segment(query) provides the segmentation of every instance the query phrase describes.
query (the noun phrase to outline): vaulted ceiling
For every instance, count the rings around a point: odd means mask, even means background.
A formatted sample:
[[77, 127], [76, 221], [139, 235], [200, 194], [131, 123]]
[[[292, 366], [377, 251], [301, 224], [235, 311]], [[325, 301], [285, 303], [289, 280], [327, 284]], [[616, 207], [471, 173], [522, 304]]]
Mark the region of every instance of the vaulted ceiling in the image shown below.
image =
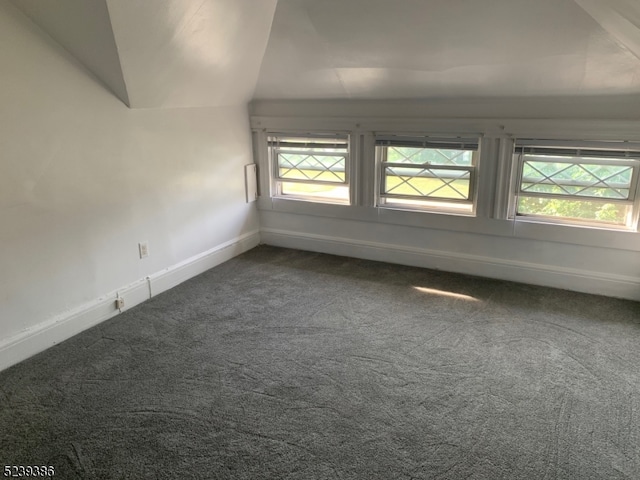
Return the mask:
[[277, 0], [164, 0], [160, 2], [148, 0], [13, 0], [14, 4], [79, 60], [115, 94], [131, 108], [157, 108], [222, 106], [248, 102], [253, 95], [261, 63], [267, 43]]
[[[257, 98], [410, 98], [562, 95], [640, 92], [640, 48], [618, 30], [623, 17], [616, 19], [608, 16], [614, 4], [627, 5], [624, 0], [504, 0], [488, 1], [466, 0], [368, 0], [364, 1], [324, 0], [280, 0], [276, 13], [256, 92]], [[638, 36], [640, 25], [639, 21], [629, 34]], [[635, 1], [634, 9], [640, 13], [640, 4]]]
[[640, 95], [640, 3], [636, 0], [192, 0], [49, 0], [13, 0], [15, 5], [91, 70], [111, 91], [133, 108], [197, 107], [244, 103], [252, 99], [417, 99], [575, 96]]

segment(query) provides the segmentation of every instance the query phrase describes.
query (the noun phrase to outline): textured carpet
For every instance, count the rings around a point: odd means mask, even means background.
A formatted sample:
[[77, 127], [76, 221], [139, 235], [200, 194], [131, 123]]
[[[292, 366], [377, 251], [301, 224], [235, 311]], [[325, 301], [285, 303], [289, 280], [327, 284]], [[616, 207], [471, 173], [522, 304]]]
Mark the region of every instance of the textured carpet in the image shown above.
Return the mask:
[[54, 465], [57, 478], [68, 479], [556, 479], [639, 479], [640, 471], [640, 303], [402, 266], [261, 246], [0, 374], [0, 465]]

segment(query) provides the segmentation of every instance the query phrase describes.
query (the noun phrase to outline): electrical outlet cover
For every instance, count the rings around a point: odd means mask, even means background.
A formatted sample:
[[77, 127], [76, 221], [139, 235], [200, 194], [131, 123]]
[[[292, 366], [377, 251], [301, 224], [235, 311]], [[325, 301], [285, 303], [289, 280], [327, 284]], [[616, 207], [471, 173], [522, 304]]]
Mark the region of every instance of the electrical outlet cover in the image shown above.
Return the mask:
[[139, 245], [139, 250], [140, 258], [144, 258], [149, 256], [149, 249], [148, 242], [144, 241], [146, 242], [140, 242]]

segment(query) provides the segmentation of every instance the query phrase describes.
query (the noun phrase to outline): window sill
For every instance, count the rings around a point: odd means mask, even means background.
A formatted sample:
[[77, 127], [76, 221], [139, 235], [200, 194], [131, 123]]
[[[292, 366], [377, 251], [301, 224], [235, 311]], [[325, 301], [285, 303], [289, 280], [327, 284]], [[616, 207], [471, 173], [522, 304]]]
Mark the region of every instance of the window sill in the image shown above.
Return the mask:
[[333, 199], [334, 198], [316, 197], [315, 198], [309, 197], [304, 197], [292, 195], [282, 195], [278, 196], [274, 196], [273, 199], [278, 201], [282, 200], [287, 201], [320, 204], [333, 205], [346, 206], [350, 206], [349, 200]]
[[378, 205], [376, 208], [383, 210], [405, 212], [410, 212], [420, 214], [427, 214], [442, 215], [471, 218], [476, 217], [476, 213], [473, 211], [470, 212], [466, 211], [450, 209], [441, 209], [426, 207], [406, 205], [396, 204], [397, 205], [389, 204], [382, 205]]

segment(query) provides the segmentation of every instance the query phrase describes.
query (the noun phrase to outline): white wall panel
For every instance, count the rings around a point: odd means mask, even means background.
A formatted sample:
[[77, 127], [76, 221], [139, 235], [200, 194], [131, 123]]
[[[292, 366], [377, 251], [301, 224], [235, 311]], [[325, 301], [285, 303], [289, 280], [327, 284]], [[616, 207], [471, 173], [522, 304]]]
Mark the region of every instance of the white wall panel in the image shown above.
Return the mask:
[[267, 244], [396, 263], [554, 287], [631, 299], [640, 300], [640, 252], [517, 238], [438, 230], [332, 218], [325, 218], [271, 211], [260, 211], [262, 241]]
[[[245, 203], [243, 166], [252, 161], [249, 128], [245, 105], [216, 108], [150, 110], [130, 110], [100, 85], [83, 67], [5, 0], [0, 0], [0, 205], [0, 339], [10, 337], [96, 298], [188, 259], [258, 228], [256, 205]], [[139, 259], [138, 241], [149, 240], [150, 257]]]

